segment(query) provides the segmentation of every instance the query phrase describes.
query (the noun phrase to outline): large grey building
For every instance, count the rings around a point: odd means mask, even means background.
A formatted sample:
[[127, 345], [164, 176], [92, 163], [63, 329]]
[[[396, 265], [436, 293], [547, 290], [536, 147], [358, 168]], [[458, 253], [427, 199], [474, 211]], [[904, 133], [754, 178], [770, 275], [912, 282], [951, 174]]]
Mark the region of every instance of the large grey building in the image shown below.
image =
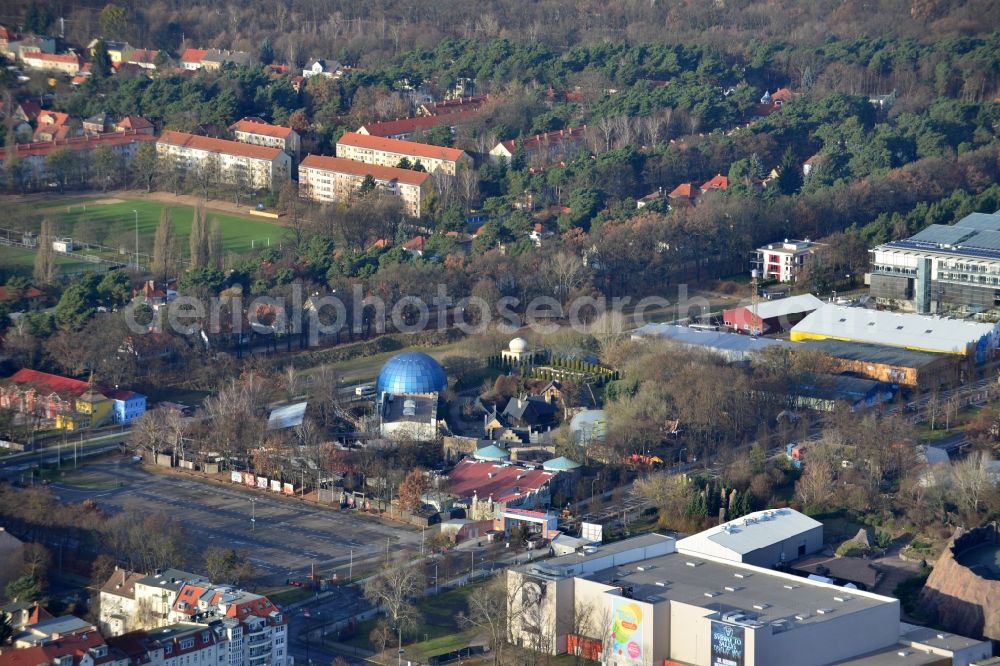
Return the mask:
[[952, 225], [931, 225], [910, 238], [881, 244], [872, 250], [872, 267], [869, 275], [871, 295], [879, 301], [912, 308], [921, 313], [939, 312], [956, 307], [983, 310], [1000, 307], [1000, 211], [992, 214], [972, 213]]

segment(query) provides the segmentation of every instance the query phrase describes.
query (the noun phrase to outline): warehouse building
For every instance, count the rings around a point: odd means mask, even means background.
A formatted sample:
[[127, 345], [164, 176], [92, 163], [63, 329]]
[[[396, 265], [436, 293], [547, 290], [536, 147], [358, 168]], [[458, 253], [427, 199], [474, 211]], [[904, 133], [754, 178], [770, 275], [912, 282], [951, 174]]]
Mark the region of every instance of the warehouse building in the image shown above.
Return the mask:
[[967, 664], [968, 655], [990, 656], [990, 643], [957, 638], [943, 639], [918, 635], [905, 639], [911, 627], [900, 624], [898, 599], [837, 586], [705, 554], [680, 552], [672, 539], [649, 535], [513, 568], [506, 573], [511, 607], [510, 629], [516, 644], [548, 654], [568, 653], [614, 666], [817, 666], [847, 662], [861, 666], [884, 664]]
[[646, 338], [664, 338], [688, 348], [698, 349], [721, 356], [729, 362], [745, 362], [750, 360], [761, 351], [770, 347], [780, 347], [795, 348], [794, 344], [784, 340], [754, 337], [727, 332], [702, 330], [678, 325], [661, 323], [651, 323], [632, 331], [631, 338], [635, 340]]
[[950, 225], [931, 225], [910, 238], [884, 243], [872, 249], [872, 272], [867, 276], [871, 294], [877, 301], [914, 309], [920, 313], [941, 312], [952, 307], [971, 308], [980, 311], [1000, 306], [1000, 211], [992, 214], [973, 213]]
[[723, 311], [723, 320], [726, 326], [738, 332], [756, 335], [765, 335], [787, 331], [806, 316], [823, 305], [823, 301], [811, 294], [804, 294], [785, 298], [765, 301], [754, 305], [748, 305]]
[[927, 391], [938, 387], [956, 384], [961, 378], [962, 358], [956, 355], [917, 351], [903, 348], [828, 339], [818, 340], [807, 340], [799, 344], [806, 350], [822, 354], [832, 361], [837, 372], [849, 372], [868, 379]]
[[678, 552], [683, 554], [708, 555], [729, 561], [770, 568], [819, 551], [823, 546], [823, 524], [793, 509], [783, 508], [755, 512], [680, 540], [676, 545]]
[[1000, 325], [939, 318], [910, 313], [899, 313], [825, 304], [792, 328], [790, 337], [793, 342], [828, 339], [873, 344], [936, 353], [973, 357], [981, 364], [995, 352]]

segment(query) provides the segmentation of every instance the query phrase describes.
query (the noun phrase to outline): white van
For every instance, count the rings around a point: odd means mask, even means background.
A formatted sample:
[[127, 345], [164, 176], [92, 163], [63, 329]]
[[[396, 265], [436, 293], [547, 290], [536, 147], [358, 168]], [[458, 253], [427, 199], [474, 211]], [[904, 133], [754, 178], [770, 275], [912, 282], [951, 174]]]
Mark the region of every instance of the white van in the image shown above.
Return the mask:
[[376, 392], [374, 387], [370, 385], [360, 385], [355, 388], [355, 394], [360, 397], [365, 398], [371, 398], [375, 397]]

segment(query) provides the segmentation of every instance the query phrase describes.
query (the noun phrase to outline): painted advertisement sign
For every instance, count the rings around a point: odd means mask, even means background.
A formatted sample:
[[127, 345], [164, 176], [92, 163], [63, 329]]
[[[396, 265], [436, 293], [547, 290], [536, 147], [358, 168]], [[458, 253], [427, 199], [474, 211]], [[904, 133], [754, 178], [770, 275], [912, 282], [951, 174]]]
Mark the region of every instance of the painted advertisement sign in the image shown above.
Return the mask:
[[711, 626], [711, 666], [744, 666], [744, 628], [720, 622], [712, 621]]
[[631, 599], [617, 598], [614, 602], [612, 615], [611, 654], [613, 659], [620, 664], [641, 664], [643, 660], [643, 616], [641, 607]]

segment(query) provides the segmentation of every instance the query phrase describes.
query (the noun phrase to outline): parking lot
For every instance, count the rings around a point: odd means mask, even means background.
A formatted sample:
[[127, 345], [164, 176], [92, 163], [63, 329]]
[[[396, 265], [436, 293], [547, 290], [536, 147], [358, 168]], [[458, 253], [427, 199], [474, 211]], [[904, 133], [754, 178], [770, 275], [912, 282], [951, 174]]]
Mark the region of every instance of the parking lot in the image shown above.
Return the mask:
[[79, 502], [90, 498], [109, 513], [125, 510], [146, 514], [161, 511], [179, 520], [187, 532], [190, 561], [198, 562], [207, 548], [214, 546], [234, 548], [247, 554], [258, 569], [275, 581], [305, 576], [314, 568], [317, 575], [328, 576], [335, 570], [345, 575], [353, 557], [354, 566], [359, 567], [367, 560], [384, 559], [388, 545], [390, 554], [406, 545], [419, 548], [421, 534], [412, 528], [358, 516], [348, 512], [322, 508], [293, 499], [171, 475], [150, 473], [127, 459], [96, 464], [87, 467], [91, 473], [103, 474], [116, 482], [99, 488], [83, 488], [57, 484], [53, 487], [63, 502]]

